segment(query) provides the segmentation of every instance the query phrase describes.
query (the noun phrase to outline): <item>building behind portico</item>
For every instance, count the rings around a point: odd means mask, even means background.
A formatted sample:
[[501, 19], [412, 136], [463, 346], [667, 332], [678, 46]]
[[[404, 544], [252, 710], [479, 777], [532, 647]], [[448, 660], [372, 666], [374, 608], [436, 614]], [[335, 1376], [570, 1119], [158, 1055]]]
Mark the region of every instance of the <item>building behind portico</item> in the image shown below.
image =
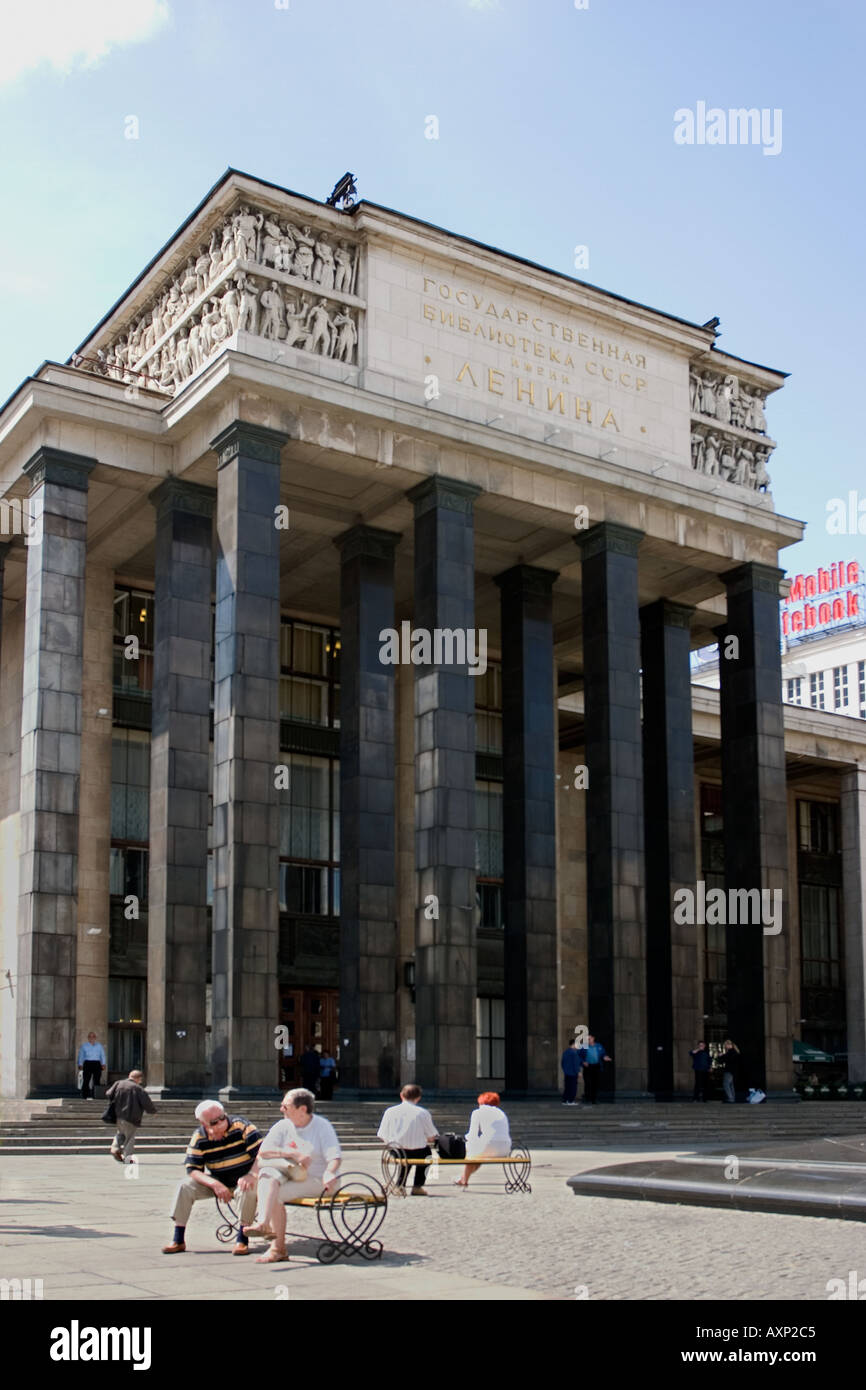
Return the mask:
[[[865, 1080], [866, 739], [860, 722], [826, 711], [783, 705], [778, 628], [785, 551], [804, 531], [774, 506], [768, 413], [785, 374], [719, 350], [715, 332], [364, 200], [344, 211], [229, 170], [66, 363], [43, 363], [0, 411], [0, 497], [13, 521], [0, 549], [0, 971], [14, 987], [0, 994], [2, 1094], [59, 1095], [72, 1086], [76, 1046], [91, 1028], [108, 1039], [111, 1074], [144, 1064], [150, 1087], [168, 1093], [271, 1094], [308, 1042], [337, 1051], [344, 1087], [371, 1092], [411, 1079], [438, 1093], [472, 1093], [483, 1082], [516, 1094], [552, 1091], [565, 1038], [585, 1025], [614, 1057], [607, 1083], [616, 1096], [669, 1096], [689, 1087], [689, 1049], [700, 1036], [737, 1038], [758, 1085], [790, 1091], [794, 1036], [848, 1052], [849, 1076]], [[677, 924], [673, 896], [696, 883], [782, 892], [782, 928]], [[485, 663], [383, 660], [383, 631], [484, 633]], [[692, 687], [690, 653], [720, 643], [720, 690]]]

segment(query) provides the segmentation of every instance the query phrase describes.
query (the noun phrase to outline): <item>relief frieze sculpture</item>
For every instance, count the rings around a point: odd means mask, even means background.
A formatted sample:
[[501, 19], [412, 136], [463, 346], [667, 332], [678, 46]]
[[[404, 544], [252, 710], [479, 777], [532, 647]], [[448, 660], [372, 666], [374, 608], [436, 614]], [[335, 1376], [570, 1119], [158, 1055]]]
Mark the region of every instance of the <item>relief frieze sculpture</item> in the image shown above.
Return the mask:
[[689, 383], [692, 420], [691, 441], [692, 466], [700, 473], [762, 492], [767, 491], [771, 481], [766, 465], [775, 445], [768, 437], [765, 413], [766, 395], [757, 388], [750, 388], [731, 373], [719, 373], [701, 370], [691, 367]]
[[357, 361], [358, 310], [355, 292], [359, 255], [358, 245], [310, 225], [299, 225], [244, 203], [214, 229], [209, 240], [132, 321], [128, 329], [91, 357], [70, 359], [72, 365], [116, 381], [174, 395], [238, 330], [349, 365]]

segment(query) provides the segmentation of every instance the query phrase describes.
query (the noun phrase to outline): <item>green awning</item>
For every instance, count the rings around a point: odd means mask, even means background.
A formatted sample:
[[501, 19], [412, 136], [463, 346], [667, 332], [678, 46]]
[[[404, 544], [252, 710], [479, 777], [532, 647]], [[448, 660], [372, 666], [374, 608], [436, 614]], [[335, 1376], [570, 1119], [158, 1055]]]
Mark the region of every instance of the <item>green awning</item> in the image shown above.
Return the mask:
[[793, 1061], [798, 1062], [831, 1063], [835, 1060], [833, 1055], [804, 1042], [794, 1039], [793, 1046]]

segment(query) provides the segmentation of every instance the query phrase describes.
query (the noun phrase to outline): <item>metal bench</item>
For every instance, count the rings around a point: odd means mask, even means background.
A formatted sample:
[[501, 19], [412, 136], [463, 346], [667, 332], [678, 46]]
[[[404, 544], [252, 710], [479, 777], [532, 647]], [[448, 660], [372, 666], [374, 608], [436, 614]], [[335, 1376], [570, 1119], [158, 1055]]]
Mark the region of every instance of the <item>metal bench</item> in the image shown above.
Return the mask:
[[498, 1165], [503, 1167], [505, 1179], [505, 1192], [509, 1194], [516, 1192], [531, 1193], [531, 1185], [528, 1179], [531, 1171], [531, 1157], [528, 1147], [513, 1140], [511, 1153], [507, 1156], [472, 1159], [408, 1158], [404, 1149], [394, 1144], [387, 1145], [382, 1154], [381, 1167], [384, 1189], [388, 1195], [406, 1195], [406, 1186], [397, 1181], [402, 1172], [415, 1166], [463, 1166], [467, 1162], [483, 1165]]
[[[383, 1223], [387, 1212], [388, 1196], [386, 1188], [372, 1175], [352, 1172], [338, 1175], [336, 1189], [317, 1197], [304, 1197], [285, 1206], [312, 1208], [315, 1212], [322, 1239], [316, 1251], [318, 1262], [328, 1265], [342, 1256], [348, 1258], [358, 1255], [367, 1260], [380, 1259], [384, 1249], [381, 1242], [375, 1238]], [[217, 1199], [216, 1203], [221, 1222], [216, 1231], [217, 1239], [223, 1243], [234, 1241], [240, 1229], [239, 1217], [232, 1203]], [[308, 1233], [287, 1231], [285, 1235], [308, 1240]]]

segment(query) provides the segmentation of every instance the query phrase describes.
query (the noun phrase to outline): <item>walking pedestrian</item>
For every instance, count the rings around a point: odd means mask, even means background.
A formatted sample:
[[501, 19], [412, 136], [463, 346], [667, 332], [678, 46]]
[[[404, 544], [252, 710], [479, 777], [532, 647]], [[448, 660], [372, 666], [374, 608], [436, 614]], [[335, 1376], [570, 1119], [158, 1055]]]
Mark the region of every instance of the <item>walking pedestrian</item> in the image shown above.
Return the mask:
[[82, 1043], [78, 1051], [77, 1064], [82, 1073], [80, 1095], [82, 1099], [95, 1099], [95, 1088], [101, 1079], [101, 1074], [106, 1066], [106, 1059], [103, 1045], [98, 1041], [96, 1032], [89, 1032], [86, 1041]]
[[115, 1105], [117, 1132], [110, 1149], [111, 1156], [120, 1162], [134, 1162], [133, 1154], [138, 1130], [141, 1124], [144, 1112], [157, 1113], [152, 1101], [143, 1087], [143, 1074], [139, 1069], [129, 1072], [128, 1078], [116, 1081], [106, 1092], [105, 1099]]
[[595, 1039], [594, 1035], [589, 1035], [586, 1048], [581, 1049], [584, 1079], [584, 1103], [591, 1105], [596, 1105], [603, 1062], [613, 1060], [606, 1053], [604, 1046]]
[[726, 1103], [735, 1103], [737, 1084], [741, 1073], [742, 1059], [739, 1048], [729, 1039], [723, 1043], [724, 1050], [722, 1061], [724, 1070], [723, 1081], [724, 1094]]
[[701, 1101], [706, 1102], [708, 1098], [710, 1071], [712, 1060], [705, 1041], [699, 1041], [690, 1053], [694, 1074], [693, 1102]]
[[568, 1106], [574, 1106], [576, 1102], [578, 1080], [582, 1066], [581, 1058], [576, 1039], [573, 1037], [569, 1039], [561, 1058], [561, 1066], [564, 1076], [564, 1084], [562, 1104]]

